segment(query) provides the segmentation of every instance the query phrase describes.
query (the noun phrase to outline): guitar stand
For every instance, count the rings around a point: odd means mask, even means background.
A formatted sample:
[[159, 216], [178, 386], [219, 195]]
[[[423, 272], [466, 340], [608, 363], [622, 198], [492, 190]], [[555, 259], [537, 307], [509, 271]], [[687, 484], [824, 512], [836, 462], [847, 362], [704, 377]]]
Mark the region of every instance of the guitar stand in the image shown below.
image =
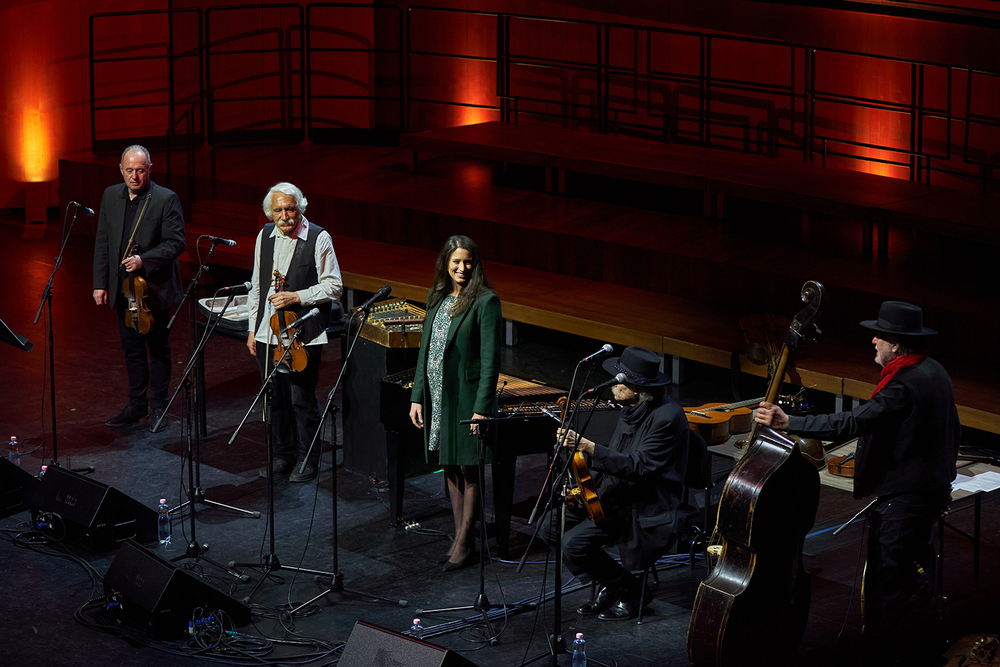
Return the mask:
[[476, 424], [480, 426], [477, 436], [478, 448], [479, 505], [480, 541], [479, 568], [479, 591], [473, 605], [447, 608], [421, 610], [420, 615], [458, 611], [474, 610], [481, 615], [486, 630], [487, 642], [490, 646], [497, 646], [499, 642], [499, 636], [494, 629], [489, 617], [491, 606], [485, 591], [485, 563], [490, 558], [487, 540], [485, 505], [485, 440], [487, 436], [484, 426], [492, 422], [504, 421], [500, 418], [486, 418], [482, 419], [459, 420], [459, 423], [465, 425]]

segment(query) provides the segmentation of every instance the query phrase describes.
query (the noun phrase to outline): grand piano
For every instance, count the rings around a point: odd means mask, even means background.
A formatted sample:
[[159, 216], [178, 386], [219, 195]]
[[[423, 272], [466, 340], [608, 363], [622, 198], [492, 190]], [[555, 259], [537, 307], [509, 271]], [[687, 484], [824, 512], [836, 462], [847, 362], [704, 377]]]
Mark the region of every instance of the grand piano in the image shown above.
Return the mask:
[[[506, 374], [500, 374], [497, 387], [501, 421], [497, 425], [497, 434], [492, 472], [497, 551], [498, 557], [507, 558], [513, 502], [515, 469], [518, 456], [540, 453], [552, 454], [558, 422], [544, 412], [559, 416], [561, 409], [556, 402], [566, 391]], [[392, 525], [401, 524], [404, 481], [407, 467], [413, 467], [411, 460], [417, 451], [421, 457], [423, 444], [419, 432], [409, 421], [408, 413], [415, 368], [383, 377], [380, 383], [380, 420], [386, 432], [387, 479], [390, 489], [390, 509]], [[605, 401], [599, 401], [586, 432], [588, 437], [599, 442], [608, 440], [618, 419], [619, 407]]]

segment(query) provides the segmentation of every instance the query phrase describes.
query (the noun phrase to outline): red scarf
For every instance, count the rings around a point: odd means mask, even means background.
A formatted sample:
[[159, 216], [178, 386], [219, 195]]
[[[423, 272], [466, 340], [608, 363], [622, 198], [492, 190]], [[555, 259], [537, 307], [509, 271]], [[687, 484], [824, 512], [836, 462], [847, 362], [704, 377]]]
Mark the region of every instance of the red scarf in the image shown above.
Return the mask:
[[926, 359], [926, 355], [922, 355], [914, 353], [904, 355], [896, 358], [883, 367], [881, 380], [873, 392], [871, 398], [872, 398], [895, 377], [898, 373], [904, 369], [918, 364], [922, 362]]

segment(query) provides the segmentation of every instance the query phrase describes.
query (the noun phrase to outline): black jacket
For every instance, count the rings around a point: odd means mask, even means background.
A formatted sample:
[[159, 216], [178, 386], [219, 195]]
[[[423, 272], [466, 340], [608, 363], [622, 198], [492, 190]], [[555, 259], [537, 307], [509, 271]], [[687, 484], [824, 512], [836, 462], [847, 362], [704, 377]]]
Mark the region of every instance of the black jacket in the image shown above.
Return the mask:
[[[185, 229], [182, 209], [177, 195], [171, 190], [161, 187], [150, 181], [143, 196], [152, 195], [135, 238], [144, 267], [136, 273], [146, 279], [148, 290], [147, 307], [153, 311], [170, 308], [180, 302], [183, 297], [178, 258], [185, 250]], [[127, 241], [133, 230], [123, 230], [128, 187], [122, 183], [106, 188], [102, 199], [95, 241], [93, 288], [107, 290], [109, 294], [109, 305], [114, 309], [116, 297], [121, 290], [119, 279], [127, 278], [127, 272], [119, 270], [123, 233]]]
[[825, 439], [842, 439], [858, 437], [854, 483], [854, 494], [857, 498], [936, 489], [951, 483], [955, 479], [957, 454], [961, 438], [961, 428], [957, 414], [952, 384], [946, 372], [938, 362], [928, 358], [917, 365], [903, 369], [869, 401], [851, 411], [819, 416], [789, 416], [788, 432]]
[[591, 461], [598, 495], [607, 519], [624, 521], [624, 529], [617, 546], [624, 566], [630, 569], [637, 569], [647, 566], [673, 544], [677, 533], [695, 510], [681, 502], [686, 474], [691, 435], [687, 420], [681, 407], [667, 395], [660, 400], [624, 409], [608, 446], [597, 445]]

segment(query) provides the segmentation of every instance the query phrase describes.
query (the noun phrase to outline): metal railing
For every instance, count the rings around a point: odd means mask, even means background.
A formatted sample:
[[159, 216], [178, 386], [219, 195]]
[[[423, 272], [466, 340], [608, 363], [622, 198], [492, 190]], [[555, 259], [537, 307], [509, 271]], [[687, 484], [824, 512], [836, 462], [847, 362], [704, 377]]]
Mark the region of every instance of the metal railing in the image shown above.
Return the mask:
[[[310, 5], [247, 5], [207, 9], [198, 54], [188, 50], [137, 58], [196, 58], [203, 73], [198, 94], [177, 95], [172, 78], [166, 89], [171, 125], [180, 106], [206, 101], [202, 132], [209, 145], [311, 141], [390, 142], [396, 133], [489, 120], [541, 123], [799, 159], [810, 162], [864, 163], [867, 169], [926, 183], [958, 180], [989, 192], [996, 189], [995, 156], [1000, 149], [1000, 111], [986, 105], [1000, 90], [1000, 73], [928, 61], [910, 60], [765, 39], [643, 25], [414, 5], [402, 12], [396, 5], [333, 2]], [[94, 20], [140, 13], [165, 16], [199, 10], [174, 10], [166, 12], [129, 12], [91, 16], [92, 126], [98, 151], [98, 113], [153, 106], [153, 102], [108, 104], [95, 95], [95, 65], [136, 58], [94, 54]], [[271, 21], [275, 28], [228, 33], [212, 17], [223, 12], [254, 13], [279, 12], [292, 20]], [[864, 72], [882, 67], [892, 84], [892, 96], [866, 86]], [[269, 60], [234, 73], [216, 74], [225, 58]], [[247, 39], [271, 39], [267, 45], [246, 45]], [[248, 86], [269, 87], [259, 94], [247, 94]], [[874, 123], [884, 123], [878, 137], [868, 129]], [[254, 116], [244, 113], [250, 104], [260, 111]], [[843, 119], [860, 118], [854, 126]]]

